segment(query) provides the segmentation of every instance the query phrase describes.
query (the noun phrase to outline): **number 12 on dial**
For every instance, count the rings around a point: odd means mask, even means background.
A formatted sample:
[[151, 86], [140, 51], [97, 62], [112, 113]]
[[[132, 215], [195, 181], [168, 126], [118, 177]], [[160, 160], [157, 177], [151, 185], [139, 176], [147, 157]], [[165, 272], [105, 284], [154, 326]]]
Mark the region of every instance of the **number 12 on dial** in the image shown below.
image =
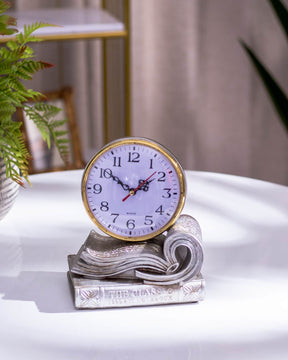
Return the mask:
[[85, 168], [82, 180], [82, 197], [84, 205], [91, 219], [101, 230], [113, 237], [124, 240], [133, 241], [146, 240], [152, 238], [168, 229], [177, 219], [181, 212], [185, 201], [185, 177], [181, 166], [174, 156], [161, 145], [152, 140], [141, 138], [125, 138], [111, 142], [101, 149], [90, 161]]

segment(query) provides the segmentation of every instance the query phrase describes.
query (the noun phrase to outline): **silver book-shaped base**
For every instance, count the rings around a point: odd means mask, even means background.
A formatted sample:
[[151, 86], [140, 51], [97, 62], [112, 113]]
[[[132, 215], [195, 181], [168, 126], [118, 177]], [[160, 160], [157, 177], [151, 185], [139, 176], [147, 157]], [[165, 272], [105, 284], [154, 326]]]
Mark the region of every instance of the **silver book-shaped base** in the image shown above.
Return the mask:
[[146, 285], [140, 280], [131, 280], [109, 279], [101, 280], [89, 279], [73, 274], [69, 271], [68, 276], [74, 301], [74, 304], [77, 309], [92, 309], [142, 306], [155, 305], [198, 302], [204, 299], [205, 283], [201, 274], [191, 280], [181, 284], [173, 285]]
[[181, 215], [178, 220], [169, 230], [166, 235], [162, 234], [155, 238], [141, 242], [124, 242], [111, 237], [103, 236], [94, 231], [90, 232], [89, 236], [79, 250], [77, 254], [68, 256], [69, 271], [68, 276], [74, 298], [76, 308], [96, 308], [153, 305], [177, 303], [197, 302], [203, 300], [205, 283], [201, 275], [201, 269], [203, 262], [203, 249], [201, 243], [202, 238], [200, 226], [194, 218], [188, 215]]

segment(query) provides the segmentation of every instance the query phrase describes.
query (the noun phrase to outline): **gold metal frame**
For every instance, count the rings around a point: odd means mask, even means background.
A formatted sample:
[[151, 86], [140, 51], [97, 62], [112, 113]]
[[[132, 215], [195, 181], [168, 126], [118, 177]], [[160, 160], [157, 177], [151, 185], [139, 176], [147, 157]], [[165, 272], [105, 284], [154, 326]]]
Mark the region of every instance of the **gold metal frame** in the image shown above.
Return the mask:
[[[105, 233], [116, 238], [127, 241], [143, 241], [154, 237], [162, 233], [171, 227], [176, 221], [178, 217], [179, 217], [184, 206], [186, 195], [186, 184], [184, 172], [180, 164], [171, 152], [161, 145], [154, 141], [149, 139], [143, 138], [132, 137], [130, 138], [124, 138], [117, 140], [111, 142], [102, 148], [90, 161], [85, 168], [82, 179], [81, 188], [82, 199], [86, 210], [88, 214], [96, 226]], [[174, 168], [177, 174], [180, 187], [180, 193], [178, 205], [171, 219], [166, 224], [156, 231], [144, 236], [134, 237], [128, 237], [116, 235], [98, 222], [91, 210], [88, 203], [86, 191], [86, 185], [89, 173], [95, 162], [104, 154], [114, 148], [123, 145], [140, 145], [149, 147], [159, 152], [168, 159]]]
[[[124, 37], [127, 35], [127, 31], [125, 30], [110, 32], [94, 32], [75, 34], [71, 34], [41, 35], [35, 35], [35, 37], [44, 41], [62, 41], [71, 40], [90, 39], [113, 38], [120, 37]], [[9, 41], [11, 39], [13, 39], [12, 35], [11, 37], [4, 37], [0, 38], [0, 43], [5, 43]]]
[[[62, 170], [79, 169], [84, 168], [85, 164], [83, 159], [79, 133], [76, 117], [74, 102], [74, 92], [72, 87], [65, 87], [58, 91], [49, 92], [43, 93], [44, 97], [39, 101], [47, 101], [47, 102], [59, 99], [63, 101], [64, 108], [67, 118], [67, 122], [69, 135], [71, 142], [72, 159], [71, 164], [58, 167], [46, 168], [45, 170], [41, 170], [37, 171], [33, 165], [33, 159], [30, 160], [29, 165], [29, 173], [33, 174], [41, 172], [58, 171]], [[29, 142], [29, 137], [26, 125], [25, 124], [25, 117], [22, 108], [17, 108], [17, 120], [22, 123], [22, 131], [25, 143], [31, 155], [31, 148]]]

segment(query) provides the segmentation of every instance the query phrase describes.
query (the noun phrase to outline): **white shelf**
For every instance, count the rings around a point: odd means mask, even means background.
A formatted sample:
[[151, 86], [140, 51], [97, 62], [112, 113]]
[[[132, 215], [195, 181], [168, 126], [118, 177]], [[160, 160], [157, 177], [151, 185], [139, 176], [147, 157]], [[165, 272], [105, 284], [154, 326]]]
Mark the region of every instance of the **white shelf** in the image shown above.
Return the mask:
[[[26, 24], [27, 25], [37, 22], [43, 22], [59, 26], [41, 28], [35, 31], [35, 36], [41, 37], [45, 40], [56, 40], [82, 38], [102, 37], [121, 36], [125, 36], [126, 32], [124, 24], [105, 10], [93, 8], [48, 8], [44, 9], [19, 11], [10, 11], [8, 14], [17, 18], [17, 27], [21, 32]], [[2, 40], [9, 38], [7, 35]]]

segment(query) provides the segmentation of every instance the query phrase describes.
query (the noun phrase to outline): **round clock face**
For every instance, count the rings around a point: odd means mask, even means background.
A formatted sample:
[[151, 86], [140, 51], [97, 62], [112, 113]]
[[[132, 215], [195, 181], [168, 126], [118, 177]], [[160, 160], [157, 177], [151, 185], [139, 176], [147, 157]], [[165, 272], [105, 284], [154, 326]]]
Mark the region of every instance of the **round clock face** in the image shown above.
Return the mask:
[[101, 230], [110, 235], [117, 238], [130, 241], [146, 240], [160, 234], [172, 225], [178, 217], [184, 205], [185, 197], [185, 180], [183, 170], [172, 154], [155, 142], [147, 139], [137, 138], [125, 138], [110, 143], [97, 153], [87, 165], [82, 180], [82, 196], [85, 208], [93, 221]]

